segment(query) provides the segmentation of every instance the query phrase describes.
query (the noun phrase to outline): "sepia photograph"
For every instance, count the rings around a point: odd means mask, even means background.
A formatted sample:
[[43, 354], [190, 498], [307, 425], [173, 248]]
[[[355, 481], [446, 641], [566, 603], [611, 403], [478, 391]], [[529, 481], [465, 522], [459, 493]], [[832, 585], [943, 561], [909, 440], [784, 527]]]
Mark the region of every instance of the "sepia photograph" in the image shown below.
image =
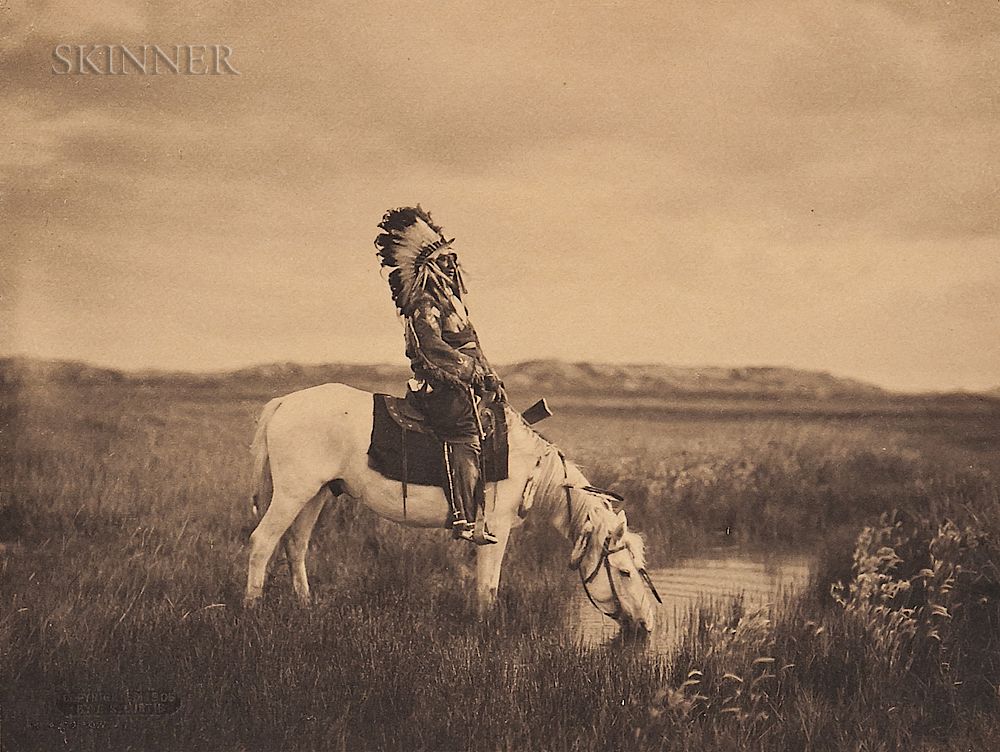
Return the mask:
[[587, 0], [279, 2], [0, 0], [0, 751], [361, 752], [977, 752], [1000, 748], [1000, 3], [995, 0]]

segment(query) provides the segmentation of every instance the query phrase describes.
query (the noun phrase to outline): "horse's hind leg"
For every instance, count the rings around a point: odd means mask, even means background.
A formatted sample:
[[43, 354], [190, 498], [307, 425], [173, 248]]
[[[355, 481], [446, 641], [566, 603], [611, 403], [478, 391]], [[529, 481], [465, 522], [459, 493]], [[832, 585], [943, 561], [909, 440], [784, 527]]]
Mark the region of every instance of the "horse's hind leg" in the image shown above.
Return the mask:
[[263, 518], [250, 536], [250, 552], [247, 585], [244, 602], [248, 606], [255, 604], [262, 595], [267, 566], [277, 543], [305, 506], [316, 497], [315, 493], [298, 495], [289, 493], [276, 489], [270, 504]]
[[329, 496], [328, 490], [324, 489], [311, 499], [299, 513], [285, 535], [285, 550], [294, 590], [301, 604], [307, 607], [310, 603], [309, 586], [306, 565], [306, 556], [311, 535], [319, 514]]

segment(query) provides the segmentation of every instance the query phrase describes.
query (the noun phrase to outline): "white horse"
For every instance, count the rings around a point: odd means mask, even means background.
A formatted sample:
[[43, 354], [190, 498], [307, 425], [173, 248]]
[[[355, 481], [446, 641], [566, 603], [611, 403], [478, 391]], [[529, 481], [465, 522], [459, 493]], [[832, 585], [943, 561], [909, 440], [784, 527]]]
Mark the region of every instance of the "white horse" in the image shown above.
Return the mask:
[[[405, 512], [403, 507], [401, 483], [387, 479], [369, 467], [367, 453], [372, 427], [372, 394], [341, 384], [324, 384], [271, 400], [261, 412], [251, 451], [255, 454], [255, 508], [266, 511], [250, 538], [250, 551], [245, 602], [250, 606], [261, 598], [268, 562], [283, 535], [295, 593], [305, 606], [310, 602], [305, 560], [310, 535], [323, 505], [333, 495], [343, 494], [363, 502], [380, 515], [407, 526], [441, 528], [448, 514], [447, 500], [439, 487], [409, 485]], [[481, 610], [493, 603], [499, 585], [501, 566], [511, 529], [520, 525], [529, 510], [546, 516], [559, 531], [574, 542], [569, 566], [579, 569], [582, 584], [594, 605], [624, 625], [652, 631], [655, 608], [649, 595], [659, 599], [645, 570], [644, 542], [639, 535], [628, 530], [625, 512], [614, 512], [610, 498], [615, 494], [591, 487], [582, 472], [508, 407], [506, 412], [509, 429], [509, 479], [486, 485], [486, 518], [499, 543], [480, 547], [476, 551], [477, 600]]]

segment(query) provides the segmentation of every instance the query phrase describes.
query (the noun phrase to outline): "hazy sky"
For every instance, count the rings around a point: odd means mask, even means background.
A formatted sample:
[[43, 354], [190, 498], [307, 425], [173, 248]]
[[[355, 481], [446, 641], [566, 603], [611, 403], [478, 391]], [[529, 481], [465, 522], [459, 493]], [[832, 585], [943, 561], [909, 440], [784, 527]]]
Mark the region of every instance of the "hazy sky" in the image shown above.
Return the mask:
[[[785, 365], [836, 372], [900, 389], [996, 387], [1000, 380], [1000, 7], [995, 0], [712, 2], [355, 2], [95, 3], [0, 0], [0, 350], [119, 366], [212, 369], [278, 360], [403, 362], [401, 330], [371, 244], [384, 209], [419, 202], [455, 237], [471, 290], [469, 303], [485, 348], [496, 363], [532, 358], [710, 365]], [[239, 76], [53, 75], [53, 48], [58, 44], [228, 44]]]

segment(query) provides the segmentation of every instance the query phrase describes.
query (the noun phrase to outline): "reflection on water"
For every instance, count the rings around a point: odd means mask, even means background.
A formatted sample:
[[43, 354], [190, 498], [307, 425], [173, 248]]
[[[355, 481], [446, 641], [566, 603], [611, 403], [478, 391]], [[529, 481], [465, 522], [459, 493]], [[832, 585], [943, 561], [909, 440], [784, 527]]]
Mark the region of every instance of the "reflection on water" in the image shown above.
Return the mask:
[[[649, 571], [653, 581], [663, 600], [658, 610], [656, 627], [649, 643], [650, 649], [667, 653], [680, 637], [684, 622], [693, 606], [712, 603], [724, 606], [732, 599], [741, 596], [747, 610], [764, 607], [775, 602], [784, 595], [794, 592], [807, 584], [810, 574], [810, 559], [804, 556], [778, 555], [763, 556], [722, 550], [701, 556], [682, 559], [670, 567]], [[577, 637], [586, 645], [599, 645], [618, 634], [617, 624], [595, 610], [581, 590], [573, 601], [571, 618]]]

